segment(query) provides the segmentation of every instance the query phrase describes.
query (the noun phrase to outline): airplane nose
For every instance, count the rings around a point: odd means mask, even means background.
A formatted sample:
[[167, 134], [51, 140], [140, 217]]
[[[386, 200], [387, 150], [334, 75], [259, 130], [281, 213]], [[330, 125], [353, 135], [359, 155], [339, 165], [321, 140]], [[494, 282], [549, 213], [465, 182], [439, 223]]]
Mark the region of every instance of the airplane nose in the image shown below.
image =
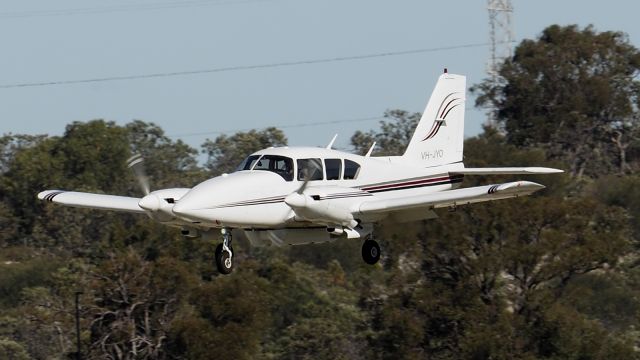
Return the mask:
[[195, 188], [191, 190], [176, 202], [172, 209], [173, 215], [190, 220], [202, 221], [209, 205], [207, 196], [204, 196], [208, 193], [202, 189]]
[[184, 201], [189, 199], [181, 199], [174, 206], [171, 211], [177, 216], [182, 217], [193, 218], [196, 212], [192, 205], [190, 205], [188, 201]]

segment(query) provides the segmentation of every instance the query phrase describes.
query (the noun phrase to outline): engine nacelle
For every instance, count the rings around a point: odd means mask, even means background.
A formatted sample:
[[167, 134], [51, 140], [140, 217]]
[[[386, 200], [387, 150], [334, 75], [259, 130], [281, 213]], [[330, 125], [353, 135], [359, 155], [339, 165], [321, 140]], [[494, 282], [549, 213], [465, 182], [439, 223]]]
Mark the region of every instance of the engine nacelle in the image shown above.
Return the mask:
[[351, 212], [347, 209], [341, 206], [334, 204], [329, 201], [320, 201], [320, 195], [310, 196], [305, 194], [293, 193], [287, 196], [284, 200], [286, 204], [290, 206], [294, 210], [296, 217], [302, 220], [320, 223], [324, 223], [328, 225], [335, 224], [339, 224], [346, 227], [353, 228], [358, 225]]

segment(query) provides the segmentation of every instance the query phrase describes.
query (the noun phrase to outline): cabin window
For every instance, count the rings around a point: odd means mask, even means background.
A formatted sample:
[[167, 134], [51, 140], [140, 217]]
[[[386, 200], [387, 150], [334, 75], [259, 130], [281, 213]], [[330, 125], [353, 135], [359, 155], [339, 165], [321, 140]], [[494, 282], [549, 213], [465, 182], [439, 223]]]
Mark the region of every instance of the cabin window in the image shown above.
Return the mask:
[[344, 163], [344, 177], [342, 177], [346, 180], [352, 179], [356, 179], [359, 173], [360, 169], [360, 165], [357, 163], [353, 161], [349, 160], [345, 160]]
[[255, 163], [260, 157], [260, 155], [251, 155], [244, 159], [236, 169], [236, 171], [246, 170], [250, 170]]
[[307, 179], [311, 181], [316, 180], [323, 180], [323, 170], [322, 163], [320, 159], [297, 159], [298, 173], [298, 180], [303, 181]]
[[263, 155], [255, 164], [252, 170], [261, 170], [273, 172], [283, 177], [287, 181], [293, 181], [293, 160], [287, 157], [272, 155]]
[[326, 179], [329, 180], [339, 180], [341, 176], [342, 168], [342, 160], [340, 159], [325, 159]]

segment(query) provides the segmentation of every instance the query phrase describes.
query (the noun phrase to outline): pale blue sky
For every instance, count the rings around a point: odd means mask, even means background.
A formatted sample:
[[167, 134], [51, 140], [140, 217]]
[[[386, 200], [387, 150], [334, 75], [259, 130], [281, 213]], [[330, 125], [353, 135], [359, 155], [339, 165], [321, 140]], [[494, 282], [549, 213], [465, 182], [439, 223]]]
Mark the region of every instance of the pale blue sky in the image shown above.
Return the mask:
[[[308, 60], [489, 42], [486, 1], [366, 0], [185, 0], [177, 7], [178, 0], [59, 0], [54, 2], [43, 0], [14, 1], [2, 0], [0, 4], [0, 85], [205, 69]], [[452, 72], [468, 75], [468, 86], [484, 79], [489, 47], [475, 47], [436, 52], [360, 60], [125, 81], [18, 88], [0, 88], [0, 132], [61, 134], [69, 121], [102, 118], [123, 123], [136, 119], [155, 122], [163, 127], [167, 134], [197, 147], [208, 137], [213, 138], [218, 134], [179, 136], [186, 134], [377, 117], [392, 108], [422, 111], [436, 79], [445, 66]], [[640, 30], [636, 22], [640, 7], [636, 1], [611, 0], [607, 1], [514, 0], [514, 27], [517, 40], [534, 37], [546, 26], [552, 24], [593, 24], [597, 30], [619, 30], [628, 33], [633, 44], [640, 46]], [[375, 120], [284, 129], [292, 145], [325, 145], [336, 132], [340, 134], [338, 146], [345, 148], [353, 131], [378, 127]], [[484, 119], [484, 111], [472, 109], [473, 99], [468, 100], [466, 135], [476, 135]]]

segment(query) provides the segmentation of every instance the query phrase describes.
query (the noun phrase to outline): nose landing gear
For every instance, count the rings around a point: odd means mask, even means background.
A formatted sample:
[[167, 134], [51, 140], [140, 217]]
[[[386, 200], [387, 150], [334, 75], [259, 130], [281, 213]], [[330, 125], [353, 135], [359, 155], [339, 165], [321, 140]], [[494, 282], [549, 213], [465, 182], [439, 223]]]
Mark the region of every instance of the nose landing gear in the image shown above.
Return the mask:
[[233, 250], [231, 246], [232, 237], [230, 229], [223, 228], [221, 231], [223, 238], [223, 242], [216, 247], [215, 254], [215, 258], [216, 264], [218, 271], [222, 274], [230, 274], [233, 269], [233, 264], [232, 260], [233, 256]]
[[369, 239], [364, 242], [362, 248], [362, 255], [363, 259], [367, 264], [374, 265], [379, 261], [380, 257], [380, 248], [378, 243], [375, 240]]

